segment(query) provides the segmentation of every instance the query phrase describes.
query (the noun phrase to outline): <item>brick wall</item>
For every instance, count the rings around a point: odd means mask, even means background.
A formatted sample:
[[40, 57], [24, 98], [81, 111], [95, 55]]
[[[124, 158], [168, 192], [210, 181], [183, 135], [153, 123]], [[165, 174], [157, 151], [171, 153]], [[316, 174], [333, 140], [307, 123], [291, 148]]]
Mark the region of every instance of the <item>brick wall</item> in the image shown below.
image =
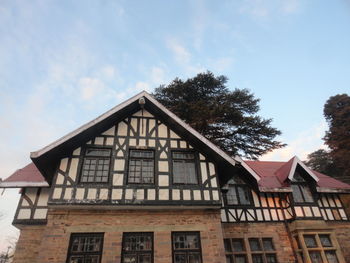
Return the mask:
[[289, 263], [296, 262], [293, 253], [292, 246], [289, 239], [287, 231], [283, 223], [270, 222], [268, 223], [223, 223], [223, 234], [224, 238], [245, 238], [256, 237], [260, 238], [269, 237], [273, 238], [274, 245], [277, 252], [277, 258], [278, 262]]
[[37, 226], [33, 226], [27, 225], [29, 226], [18, 226], [21, 230], [19, 239], [17, 243], [13, 262], [26, 263], [31, 263], [36, 262], [43, 233], [46, 226], [45, 225]]
[[[171, 231], [200, 231], [203, 261], [205, 263], [220, 263], [225, 262], [224, 254], [223, 239], [219, 211], [207, 210], [149, 211], [103, 211], [73, 210], [69, 211], [65, 210], [48, 211], [48, 223], [45, 229], [40, 249], [40, 253], [37, 261], [30, 262], [49, 263], [62, 263], [66, 261], [67, 252], [69, 243], [70, 234], [80, 232], [105, 232], [104, 239], [102, 263], [112, 263], [120, 262], [122, 237], [123, 232], [154, 232], [154, 263], [167, 263], [172, 262], [171, 235]], [[19, 260], [14, 263], [19, 263], [26, 262]]]
[[336, 233], [336, 237], [343, 254], [344, 258], [345, 258], [346, 262], [350, 262], [350, 222], [327, 222], [328, 226], [334, 229], [333, 231]]

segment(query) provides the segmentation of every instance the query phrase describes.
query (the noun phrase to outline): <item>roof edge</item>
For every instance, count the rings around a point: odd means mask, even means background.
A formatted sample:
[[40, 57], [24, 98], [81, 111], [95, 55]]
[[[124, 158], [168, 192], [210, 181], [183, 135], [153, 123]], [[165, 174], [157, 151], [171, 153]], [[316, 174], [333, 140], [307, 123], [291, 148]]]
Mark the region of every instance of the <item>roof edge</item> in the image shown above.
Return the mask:
[[137, 99], [148, 94], [146, 91], [142, 91], [129, 99], [119, 104], [101, 115], [85, 124], [74, 130], [66, 135], [62, 137], [50, 144], [36, 151], [30, 153], [30, 158], [37, 158], [46, 153], [52, 149], [68, 140], [77, 135], [83, 131], [93, 126], [104, 119], [110, 116], [114, 113], [118, 111]]
[[292, 157], [294, 158], [293, 163], [288, 176], [287, 178], [290, 180], [292, 180], [295, 173], [296, 167], [298, 163], [317, 183], [319, 180], [319, 179], [302, 161], [296, 156]]
[[31, 182], [23, 181], [9, 182], [3, 181], [1, 182], [0, 183], [0, 188], [14, 188], [31, 187], [49, 187], [49, 184], [46, 182]]
[[85, 124], [64, 136], [43, 148], [35, 152], [31, 152], [30, 156], [33, 160], [37, 158], [48, 152], [58, 146], [89, 128], [100, 122], [106, 118], [117, 112], [141, 97], [145, 97], [168, 116], [176, 121], [182, 127], [187, 130], [204, 143], [208, 145], [211, 149], [223, 158], [232, 165], [235, 166], [237, 161], [215, 145], [207, 139], [197, 131], [191, 127], [169, 110], [155, 99], [151, 95], [145, 91], [143, 91], [116, 106], [105, 113], [99, 116], [93, 120]]

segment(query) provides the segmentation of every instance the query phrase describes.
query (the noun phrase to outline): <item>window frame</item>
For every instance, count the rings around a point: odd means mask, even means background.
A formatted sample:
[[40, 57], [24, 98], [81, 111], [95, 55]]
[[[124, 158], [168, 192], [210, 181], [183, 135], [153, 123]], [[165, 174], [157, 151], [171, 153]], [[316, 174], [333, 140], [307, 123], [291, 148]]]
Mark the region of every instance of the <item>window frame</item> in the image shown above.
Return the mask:
[[[298, 262], [311, 262], [310, 252], [319, 252], [320, 255], [323, 262], [328, 262], [327, 257], [327, 252], [334, 252], [338, 263], [342, 262], [343, 258], [342, 253], [336, 238], [333, 232], [319, 231], [321, 232], [307, 232], [301, 231], [293, 234], [293, 245], [297, 256]], [[308, 247], [305, 241], [305, 236], [314, 236], [315, 241], [317, 245], [314, 247]], [[324, 236], [322, 235], [327, 235], [332, 245], [333, 246], [324, 246], [321, 241], [320, 236]]]
[[[273, 237], [268, 237], [262, 236], [264, 237], [258, 236], [260, 237], [253, 236], [249, 236], [247, 237], [230, 237], [224, 238], [225, 255], [226, 263], [228, 259], [230, 263], [231, 262], [234, 263], [236, 262], [235, 258], [236, 256], [240, 256], [245, 257], [246, 263], [251, 262], [253, 262], [253, 255], [261, 255], [264, 263], [268, 262], [267, 261], [267, 256], [270, 255], [274, 255], [277, 263], [278, 261], [279, 263], [278, 259], [276, 246]], [[243, 250], [241, 251], [234, 251], [233, 241], [236, 241], [239, 240], [243, 246]], [[259, 246], [260, 246], [260, 250], [252, 250], [250, 243], [251, 240], [258, 240]], [[266, 239], [270, 240], [273, 248], [273, 250], [265, 250], [264, 244], [264, 240], [268, 240]], [[227, 251], [226, 249], [226, 245], [227, 239], [229, 242], [231, 251]]]
[[[171, 179], [172, 185], [183, 186], [189, 185], [190, 186], [199, 186], [201, 183], [200, 170], [199, 163], [199, 159], [198, 154], [197, 152], [193, 150], [183, 149], [172, 149], [170, 152], [170, 154], [171, 176], [172, 174]], [[174, 159], [173, 157], [173, 153], [178, 153], [190, 153], [194, 155], [193, 162], [194, 160], [195, 173], [195, 177], [197, 181], [197, 183], [187, 183], [183, 182], [181, 183], [175, 182], [174, 177], [174, 160], [187, 160], [185, 159]]]
[[[225, 201], [227, 206], [238, 207], [254, 207], [254, 202], [252, 194], [252, 190], [240, 177], [239, 179], [244, 182], [240, 183], [228, 183], [227, 186], [227, 191], [228, 192], [224, 193]], [[247, 192], [248, 196], [249, 204], [243, 204], [241, 203], [239, 193], [238, 188], [242, 188]], [[228, 198], [229, 192], [231, 187], [235, 188], [236, 197], [238, 202], [238, 204], [232, 204], [229, 203]]]
[[[152, 232], [123, 232], [122, 238], [121, 251], [121, 263], [123, 262], [125, 255], [128, 255], [129, 253], [129, 252], [125, 253], [124, 246], [126, 237], [128, 236], [139, 235], [150, 235], [151, 239], [152, 248], [151, 253], [151, 263], [155, 262], [154, 261], [154, 233]], [[140, 250], [141, 251], [136, 251], [130, 252], [138, 256], [140, 254], [146, 254], [145, 252]], [[137, 260], [138, 262], [138, 257]], [[148, 251], [147, 253], [149, 253]]]
[[[101, 263], [103, 254], [104, 237], [104, 233], [102, 232], [90, 232], [88, 233], [71, 233], [70, 236], [69, 244], [68, 248], [67, 255], [66, 263], [70, 263], [69, 262], [70, 257], [75, 255], [78, 256], [82, 255], [84, 258], [85, 261], [85, 256], [90, 255], [99, 255], [99, 263]], [[81, 252], [79, 253], [75, 252], [71, 252], [71, 250], [73, 242], [74, 237], [99, 237], [101, 238], [101, 242], [100, 249], [98, 252]]]
[[[179, 252], [182, 253], [186, 254], [187, 257], [189, 254], [190, 253], [199, 253], [201, 263], [203, 263], [202, 248], [200, 231], [172, 231], [171, 234], [171, 238], [172, 256], [172, 262], [175, 263], [175, 253]], [[199, 247], [198, 249], [175, 249], [175, 245], [174, 238], [176, 234], [196, 235], [197, 235]]]
[[[98, 185], [103, 185], [110, 184], [111, 176], [112, 165], [113, 155], [113, 147], [109, 146], [86, 145], [86, 146], [82, 148], [82, 153], [84, 153], [80, 155], [79, 162], [79, 166], [78, 171], [79, 179], [78, 181], [80, 185], [88, 184], [89, 185], [93, 184]], [[85, 158], [89, 158], [90, 156], [86, 156], [86, 152], [91, 149], [96, 150], [102, 149], [100, 150], [110, 150], [110, 154], [109, 157], [97, 156], [91, 156], [93, 158], [109, 159], [108, 177], [106, 182], [97, 182], [95, 181], [96, 173], [95, 173], [93, 182], [84, 182], [82, 181], [84, 168], [84, 162]]]
[[[155, 177], [156, 171], [156, 152], [154, 148], [141, 148], [143, 149], [133, 147], [129, 147], [128, 154], [127, 158], [128, 158], [127, 166], [126, 183], [126, 184], [135, 185], [155, 185], [156, 183], [156, 175]], [[129, 176], [130, 172], [130, 163], [132, 159], [141, 160], [145, 159], [152, 160], [153, 160], [153, 182], [149, 183], [141, 182], [130, 182]], [[131, 151], [151, 151], [153, 154], [153, 158], [141, 157], [131, 157]], [[141, 180], [142, 178], [142, 170], [141, 172]]]
[[[296, 205], [311, 205], [316, 203], [316, 198], [315, 198], [312, 190], [310, 186], [307, 182], [292, 182], [291, 185], [292, 191], [292, 196], [293, 204]], [[301, 196], [303, 200], [302, 202], [295, 201], [293, 188], [292, 186], [297, 186], [301, 195]], [[301, 190], [301, 187], [307, 187], [310, 192], [311, 196], [311, 198], [314, 200], [312, 201], [306, 201], [303, 190]]]

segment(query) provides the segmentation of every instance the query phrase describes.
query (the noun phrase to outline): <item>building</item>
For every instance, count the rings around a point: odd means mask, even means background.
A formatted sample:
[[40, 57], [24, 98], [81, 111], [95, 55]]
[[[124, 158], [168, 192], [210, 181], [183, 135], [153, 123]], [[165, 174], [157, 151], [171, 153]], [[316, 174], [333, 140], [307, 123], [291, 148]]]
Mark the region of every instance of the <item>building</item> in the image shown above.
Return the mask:
[[215, 263], [334, 262], [350, 262], [350, 224], [347, 210], [344, 204], [350, 192], [350, 186], [327, 176], [310, 170], [296, 156], [286, 162], [271, 162], [245, 161], [238, 157], [232, 158], [187, 125], [147, 93], [142, 92], [44, 148], [31, 154], [32, 163], [21, 169], [0, 183], [0, 187], [21, 187], [21, 196], [13, 223], [21, 232], [14, 258], [14, 263], [53, 263], [63, 262], [78, 263], [147, 262], [164, 263]]

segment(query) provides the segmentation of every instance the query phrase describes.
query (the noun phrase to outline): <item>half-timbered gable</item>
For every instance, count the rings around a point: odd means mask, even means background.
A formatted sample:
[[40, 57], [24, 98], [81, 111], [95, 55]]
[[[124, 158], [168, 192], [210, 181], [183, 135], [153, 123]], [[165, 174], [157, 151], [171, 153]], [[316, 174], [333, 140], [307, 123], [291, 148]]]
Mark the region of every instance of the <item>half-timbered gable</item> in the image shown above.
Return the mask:
[[61, 159], [60, 163], [54, 178], [49, 202], [54, 205], [59, 204], [83, 205], [88, 204], [111, 205], [115, 207], [129, 205], [163, 205], [216, 206], [220, 205], [219, 185], [215, 163], [206, 154], [193, 147], [190, 141], [175, 132], [158, 118], [146, 110], [140, 110], [93, 137], [88, 142], [73, 150], [71, 155]]

